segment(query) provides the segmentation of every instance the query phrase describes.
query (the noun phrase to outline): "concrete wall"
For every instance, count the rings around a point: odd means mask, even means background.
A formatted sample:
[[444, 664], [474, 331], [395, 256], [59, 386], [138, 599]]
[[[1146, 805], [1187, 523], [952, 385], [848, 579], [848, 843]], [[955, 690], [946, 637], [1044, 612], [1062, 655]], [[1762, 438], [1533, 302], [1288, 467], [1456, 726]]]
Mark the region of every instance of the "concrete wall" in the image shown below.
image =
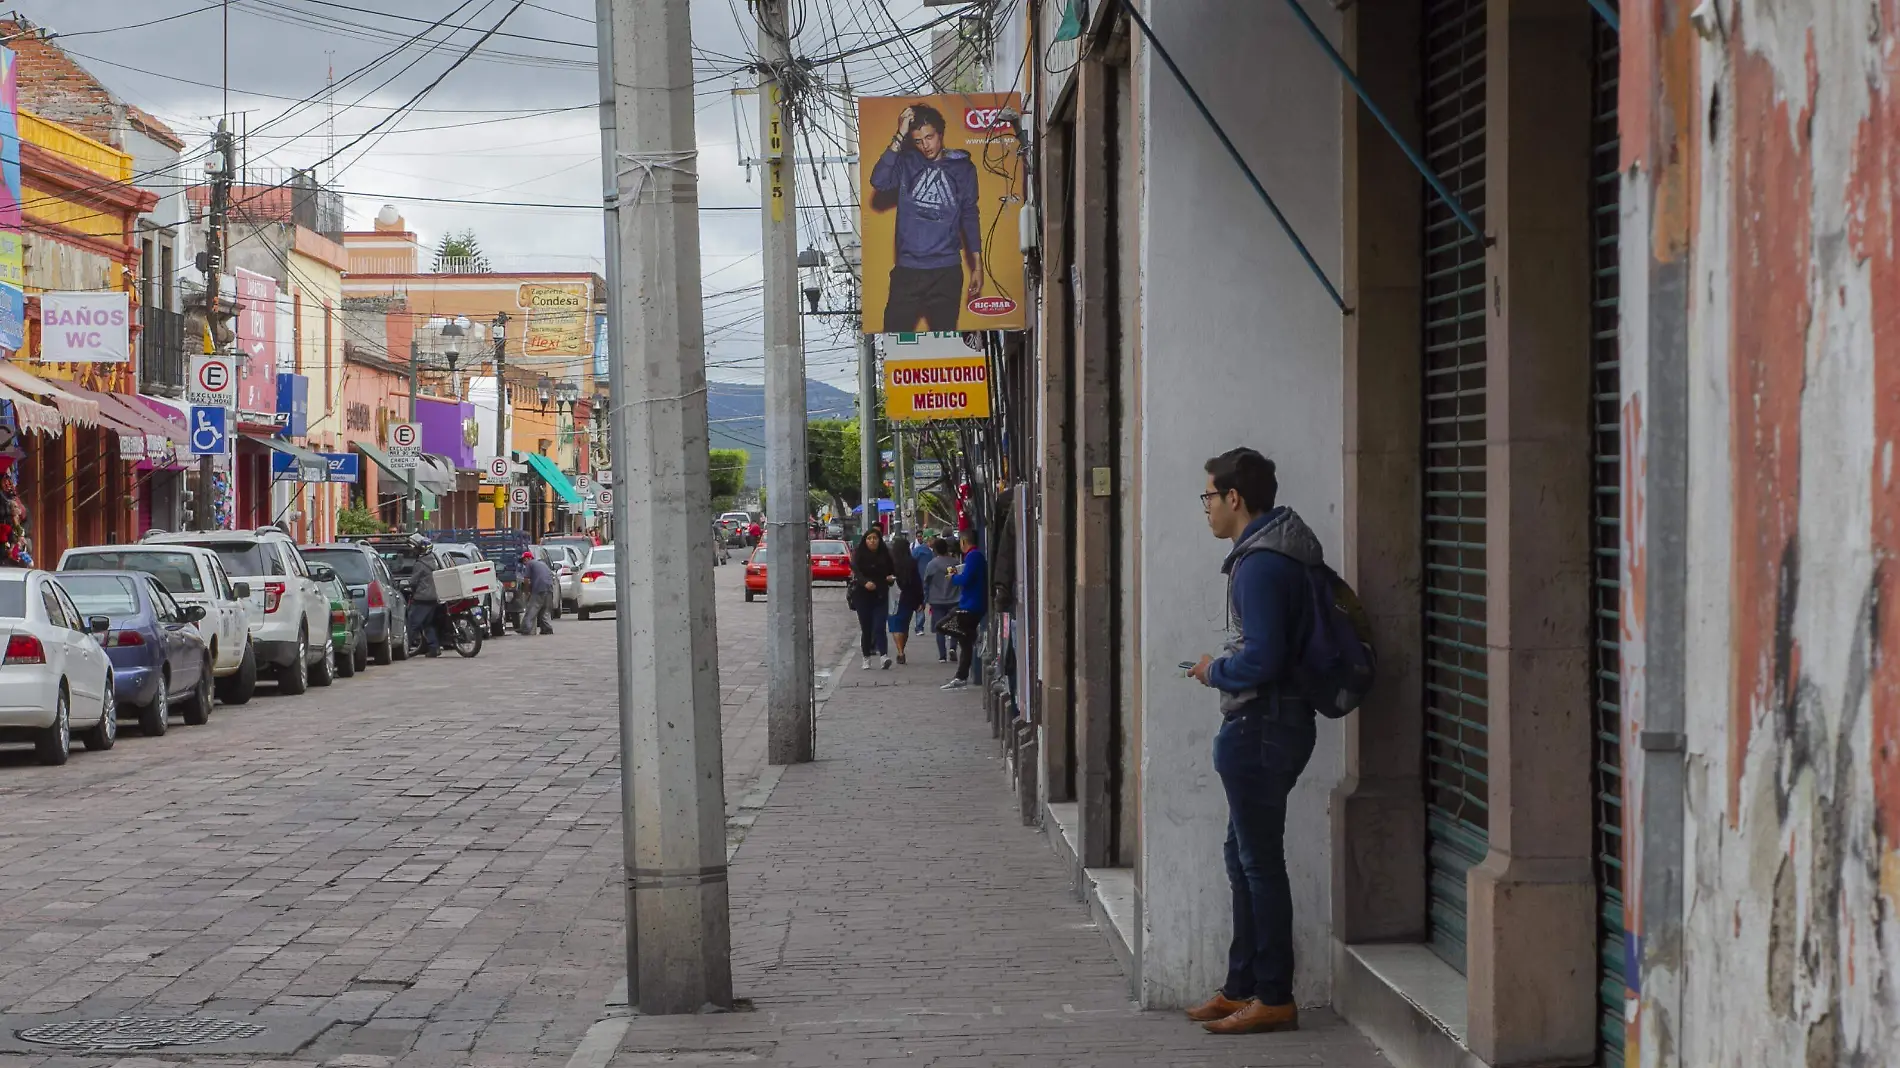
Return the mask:
[[[1213, 695], [1181, 676], [1175, 662], [1218, 649], [1223, 635], [1225, 586], [1217, 570], [1227, 546], [1211, 538], [1197, 502], [1206, 458], [1239, 444], [1261, 449], [1280, 465], [1281, 499], [1307, 518], [1333, 559], [1341, 552], [1342, 317], [1164, 66], [1137, 43], [1137, 96], [1145, 115], [1141, 328], [1140, 439], [1141, 598], [1143, 959], [1140, 994], [1151, 1008], [1201, 999], [1221, 981], [1230, 929], [1228, 888], [1221, 855], [1227, 809], [1210, 755], [1219, 716]], [[1154, 28], [1330, 276], [1338, 280], [1341, 257], [1340, 84], [1332, 66], [1280, 4], [1251, 6], [1244, 16], [1227, 0], [1172, 0], [1152, 7]], [[1287, 848], [1295, 902], [1298, 1000], [1308, 1004], [1327, 1001], [1330, 987], [1329, 795], [1344, 766], [1339, 730], [1322, 720], [1318, 747], [1294, 797], [1288, 819]], [[1330, 33], [1338, 20], [1327, 8], [1308, 6]]]
[[[1625, 604], [1639, 618], [1629, 637], [1651, 677], [1679, 667], [1686, 701], [1685, 815], [1676, 823], [1659, 804], [1640, 810], [1644, 992], [1635, 1032], [1643, 1064], [1891, 1064], [1900, 1022], [1892, 981], [1900, 949], [1900, 629], [1881, 617], [1894, 602], [1900, 513], [1892, 450], [1900, 429], [1900, 287], [1894, 181], [1900, 166], [1900, 3], [1718, 3], [1723, 22], [1699, 36], [1673, 3], [1667, 18], [1625, 10], [1624, 167], [1634, 206], [1625, 245], [1649, 331], [1647, 376], [1626, 386], [1625, 413], [1645, 435], [1647, 472], [1666, 460], [1674, 426], [1656, 426], [1657, 385], [1673, 370], [1686, 389], [1687, 550], [1666, 573], [1653, 570], [1650, 553], [1683, 531], [1638, 521]], [[1671, 620], [1645, 617], [1650, 591], [1675, 585], [1686, 591], [1683, 646], [1666, 645]], [[1652, 474], [1632, 509], [1681, 489]], [[1676, 910], [1656, 889], [1679, 864], [1682, 888]], [[1654, 689], [1645, 730], [1665, 728]]]

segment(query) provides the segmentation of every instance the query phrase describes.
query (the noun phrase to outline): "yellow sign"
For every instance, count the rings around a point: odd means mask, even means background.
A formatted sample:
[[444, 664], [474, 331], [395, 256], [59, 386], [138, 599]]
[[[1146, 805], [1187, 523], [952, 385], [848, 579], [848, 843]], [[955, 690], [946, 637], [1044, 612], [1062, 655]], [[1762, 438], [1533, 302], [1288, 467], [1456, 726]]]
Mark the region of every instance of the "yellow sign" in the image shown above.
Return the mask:
[[523, 338], [523, 351], [526, 356], [592, 356], [591, 284], [584, 282], [524, 283], [518, 287], [518, 306], [527, 312]]
[[492, 500], [493, 507], [499, 512], [504, 511], [509, 507], [509, 486], [501, 485], [494, 488]]
[[923, 421], [988, 418], [991, 413], [987, 358], [979, 355], [886, 362], [884, 372], [886, 417], [893, 421]]

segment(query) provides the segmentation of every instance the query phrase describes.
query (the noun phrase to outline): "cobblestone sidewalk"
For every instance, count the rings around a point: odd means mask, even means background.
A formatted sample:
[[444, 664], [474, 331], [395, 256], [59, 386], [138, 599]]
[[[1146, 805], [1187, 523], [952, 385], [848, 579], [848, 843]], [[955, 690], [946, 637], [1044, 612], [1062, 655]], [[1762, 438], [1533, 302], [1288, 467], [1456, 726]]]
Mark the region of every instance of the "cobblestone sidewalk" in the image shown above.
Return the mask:
[[1108, 944], [1070, 893], [1062, 868], [1037, 831], [1021, 826], [974, 692], [942, 693], [948, 670], [935, 663], [934, 647], [920, 664], [865, 672], [852, 665], [820, 717], [818, 762], [788, 768], [733, 861], [732, 894], [735, 990], [754, 1010], [723, 1015], [628, 1019], [612, 1068], [667, 1064], [850, 1065], [897, 1065], [951, 1068], [1003, 1065], [1164, 1068], [1304, 1065], [1334, 1068], [1383, 1068], [1386, 1062], [1358, 1033], [1324, 1010], [1305, 1013], [1301, 1033], [1220, 1039], [1207, 1035], [1174, 1013], [1137, 1012]]

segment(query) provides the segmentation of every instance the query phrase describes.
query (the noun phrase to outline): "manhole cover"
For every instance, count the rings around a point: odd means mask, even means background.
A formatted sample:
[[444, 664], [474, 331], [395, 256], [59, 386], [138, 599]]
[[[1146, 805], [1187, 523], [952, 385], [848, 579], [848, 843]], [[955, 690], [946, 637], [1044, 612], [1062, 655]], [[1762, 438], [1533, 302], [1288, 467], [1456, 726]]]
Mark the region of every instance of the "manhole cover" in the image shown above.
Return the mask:
[[210, 1018], [125, 1016], [107, 1019], [82, 1019], [39, 1025], [16, 1032], [22, 1041], [71, 1049], [111, 1051], [133, 1051], [168, 1046], [222, 1043], [254, 1038], [267, 1030], [266, 1026], [242, 1021]]

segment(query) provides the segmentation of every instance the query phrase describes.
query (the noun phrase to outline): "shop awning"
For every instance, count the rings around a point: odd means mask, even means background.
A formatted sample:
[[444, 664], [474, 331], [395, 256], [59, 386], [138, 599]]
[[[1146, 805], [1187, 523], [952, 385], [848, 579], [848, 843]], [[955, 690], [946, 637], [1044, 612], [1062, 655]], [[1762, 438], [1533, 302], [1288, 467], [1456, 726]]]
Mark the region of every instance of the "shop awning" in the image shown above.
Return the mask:
[[65, 422], [86, 427], [96, 426], [100, 421], [99, 405], [94, 401], [83, 398], [62, 388], [60, 384], [40, 377], [9, 361], [0, 361], [0, 382], [27, 396], [44, 400], [58, 410]]
[[13, 404], [20, 431], [48, 434], [59, 434], [65, 425], [57, 410], [31, 399], [0, 382], [0, 398]]
[[527, 453], [526, 457], [530, 465], [565, 503], [582, 503], [583, 496], [576, 490], [563, 472], [548, 458], [536, 453]]
[[92, 402], [99, 409], [99, 425], [114, 432], [120, 442], [120, 458], [127, 461], [147, 460], [150, 448], [148, 444], [149, 434], [144, 424], [137, 422], [107, 395], [68, 383], [62, 388], [80, 399]]
[[131, 397], [104, 393], [105, 402], [101, 409], [114, 409], [134, 426], [141, 427], [147, 436], [147, 453], [149, 457], [182, 451], [186, 441], [183, 423], [166, 417]]
[[420, 462], [416, 471], [417, 485], [436, 494], [453, 493], [456, 488], [456, 472], [452, 461], [438, 455], [425, 453], [420, 455]]
[[382, 451], [374, 446], [361, 442], [352, 442], [351, 447], [374, 462], [386, 475], [404, 484], [404, 489], [393, 490], [379, 489], [380, 493], [387, 495], [396, 495], [406, 491], [409, 474], [395, 468], [391, 459]]
[[249, 440], [280, 454], [291, 457], [297, 467], [298, 481], [311, 482], [325, 482], [328, 478], [328, 461], [317, 453], [281, 439], [257, 435], [243, 435]]

